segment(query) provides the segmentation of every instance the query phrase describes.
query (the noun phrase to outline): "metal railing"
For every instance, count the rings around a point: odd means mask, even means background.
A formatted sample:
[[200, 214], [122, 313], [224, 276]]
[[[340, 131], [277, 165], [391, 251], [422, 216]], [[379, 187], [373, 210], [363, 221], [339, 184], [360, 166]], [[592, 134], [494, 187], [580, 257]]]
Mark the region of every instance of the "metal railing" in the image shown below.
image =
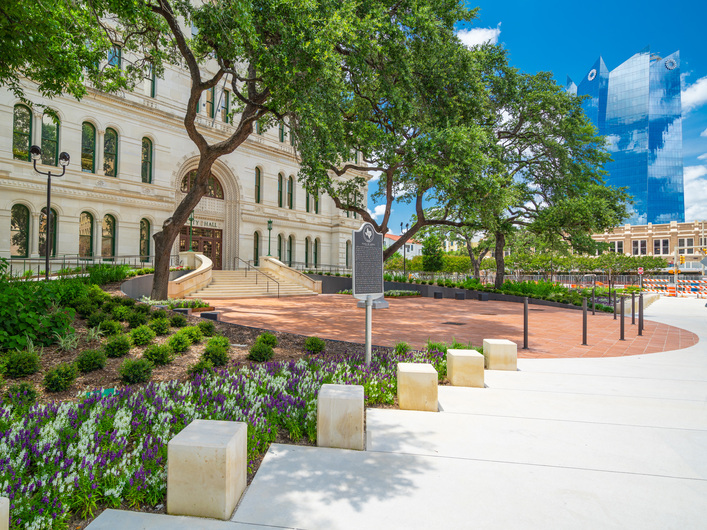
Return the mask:
[[[77, 254], [65, 254], [49, 258], [49, 275], [57, 277], [87, 274], [87, 268], [98, 265], [127, 265], [134, 269], [149, 268], [154, 268], [155, 256], [126, 255], [109, 257], [96, 256], [92, 257], [84, 257]], [[29, 279], [38, 276], [43, 277], [46, 264], [44, 256], [35, 258], [7, 258], [7, 273], [13, 277], [24, 277]], [[181, 265], [179, 255], [170, 255], [170, 267]]]
[[316, 266], [314, 263], [296, 262], [294, 261], [290, 263], [292, 264], [283, 262], [292, 268], [301, 272], [310, 271], [313, 273], [320, 273], [324, 272], [335, 273], [351, 273], [353, 269], [338, 265], [324, 264], [317, 263]]
[[270, 293], [270, 282], [273, 282], [277, 288], [277, 297], [280, 298], [280, 284], [277, 280], [257, 269], [253, 260], [246, 261], [240, 258], [236, 257], [234, 259], [234, 270], [245, 270], [245, 277], [248, 277], [248, 273], [252, 271], [255, 275], [255, 282], [258, 286], [258, 280], [261, 275], [265, 278], [266, 286], [266, 292]]

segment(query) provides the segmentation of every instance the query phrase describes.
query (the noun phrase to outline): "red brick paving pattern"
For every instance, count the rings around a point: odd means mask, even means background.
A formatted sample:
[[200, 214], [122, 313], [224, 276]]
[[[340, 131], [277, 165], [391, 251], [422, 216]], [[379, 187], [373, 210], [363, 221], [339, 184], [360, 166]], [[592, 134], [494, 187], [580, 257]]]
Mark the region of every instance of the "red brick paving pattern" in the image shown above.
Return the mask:
[[[424, 346], [428, 340], [451, 342], [452, 338], [465, 343], [470, 341], [475, 346], [480, 346], [484, 338], [507, 338], [517, 343], [520, 358], [612, 357], [650, 353], [686, 348], [699, 342], [695, 334], [679, 328], [646, 320], [642, 338], [637, 336], [637, 324], [632, 326], [630, 315], [625, 320], [625, 341], [620, 341], [619, 320], [606, 313], [588, 314], [588, 346], [582, 346], [582, 311], [533, 305], [529, 306], [529, 350], [523, 350], [523, 304], [507, 302], [421, 298], [387, 298], [390, 308], [373, 311], [373, 345], [392, 346], [399, 341], [405, 341], [416, 349]], [[301, 297], [213, 300], [212, 305], [222, 312], [222, 320], [250, 326], [358, 343], [364, 343], [365, 310], [356, 307], [356, 300], [348, 295], [320, 295], [315, 297]]]

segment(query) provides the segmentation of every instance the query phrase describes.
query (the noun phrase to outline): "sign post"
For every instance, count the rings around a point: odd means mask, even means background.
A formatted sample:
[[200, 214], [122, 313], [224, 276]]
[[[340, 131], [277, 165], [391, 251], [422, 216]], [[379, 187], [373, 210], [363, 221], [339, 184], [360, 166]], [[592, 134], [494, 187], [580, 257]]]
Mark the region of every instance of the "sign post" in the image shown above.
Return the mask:
[[373, 299], [382, 297], [384, 293], [383, 268], [383, 236], [375, 230], [372, 224], [366, 222], [357, 230], [352, 231], [353, 249], [353, 296], [358, 299], [365, 300], [366, 317], [365, 322], [365, 361], [368, 366], [371, 361], [372, 321], [372, 313]]
[[643, 267], [639, 267], [637, 271], [639, 276], [639, 286], [642, 290], [642, 276], [644, 272], [644, 271]]

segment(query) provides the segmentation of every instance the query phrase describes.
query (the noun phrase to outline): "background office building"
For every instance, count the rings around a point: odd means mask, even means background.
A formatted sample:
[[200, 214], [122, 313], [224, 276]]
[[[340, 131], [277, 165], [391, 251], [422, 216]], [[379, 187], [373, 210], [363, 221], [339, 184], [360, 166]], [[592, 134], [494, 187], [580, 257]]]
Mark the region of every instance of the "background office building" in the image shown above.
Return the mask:
[[618, 187], [628, 187], [635, 200], [628, 223], [634, 225], [654, 223], [684, 222], [684, 208], [680, 61], [679, 50], [665, 57], [650, 53], [648, 46], [613, 70], [609, 72], [601, 56], [578, 85], [568, 77], [567, 91], [582, 96], [590, 96], [582, 103], [586, 114], [598, 129], [599, 134], [606, 137], [607, 147], [613, 159], [606, 168], [609, 173], [607, 184]]

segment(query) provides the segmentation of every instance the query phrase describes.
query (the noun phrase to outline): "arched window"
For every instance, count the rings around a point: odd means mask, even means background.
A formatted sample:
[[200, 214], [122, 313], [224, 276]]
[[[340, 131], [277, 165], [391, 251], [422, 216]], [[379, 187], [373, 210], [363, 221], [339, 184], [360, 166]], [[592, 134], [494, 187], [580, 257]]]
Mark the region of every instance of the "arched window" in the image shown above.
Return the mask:
[[104, 137], [104, 166], [103, 168], [106, 176], [115, 177], [117, 176], [118, 148], [118, 133], [113, 129], [107, 128]]
[[289, 209], [293, 209], [294, 203], [294, 178], [290, 175], [287, 182], [287, 203]]
[[319, 214], [319, 196], [318, 192], [315, 192], [314, 197], [314, 212], [315, 214]]
[[284, 204], [284, 177], [282, 174], [278, 174], [278, 206], [283, 208]]
[[152, 142], [148, 137], [143, 137], [142, 142], [141, 169], [142, 183], [152, 183], [153, 165], [153, 147]]
[[306, 195], [306, 201], [305, 199], [306, 207], [306, 212], [310, 213], [310, 201], [311, 197], [309, 192], [307, 190]]
[[294, 238], [291, 234], [288, 238], [287, 245], [287, 263], [291, 268], [293, 261], [294, 239]]
[[150, 222], [144, 218], [140, 220], [140, 229], [139, 250], [141, 258], [141, 261], [149, 261], [150, 249]]
[[255, 202], [257, 203], [261, 203], [261, 172], [260, 168], [256, 167], [255, 170]]
[[93, 257], [93, 245], [94, 223], [93, 216], [89, 213], [83, 211], [80, 215], [79, 226], [79, 257]]
[[253, 254], [254, 264], [255, 266], [259, 266], [259, 249], [260, 237], [258, 232], [254, 232], [254, 245]]
[[284, 123], [280, 123], [279, 128], [279, 139], [281, 143], [284, 143], [286, 138], [286, 135]]
[[319, 240], [315, 238], [313, 245], [313, 256], [314, 268], [318, 268], [319, 262]]
[[21, 204], [14, 204], [11, 210], [11, 228], [10, 232], [11, 250], [11, 257], [27, 258], [29, 254], [29, 227], [30, 213], [28, 208]]
[[305, 242], [305, 252], [304, 259], [305, 267], [309, 267], [309, 245], [310, 239], [306, 237]]
[[277, 244], [278, 260], [282, 262], [283, 258], [283, 249], [284, 243], [282, 234], [278, 234]]
[[[46, 240], [47, 236], [47, 230], [46, 207], [43, 207], [40, 213], [39, 224], [39, 233], [38, 248], [40, 256], [46, 256], [47, 242]], [[58, 219], [56, 212], [52, 207], [50, 214], [50, 222], [51, 226], [50, 233], [50, 256], [55, 256], [56, 252], [57, 242], [56, 238]]]
[[13, 119], [13, 158], [26, 161], [30, 161], [30, 156], [29, 151], [31, 143], [32, 133], [32, 114], [29, 108], [23, 105], [15, 105]]
[[58, 162], [59, 134], [60, 123], [58, 119], [53, 117], [45, 111], [42, 118], [41, 148], [42, 152], [41, 158], [43, 164], [56, 166]]
[[102, 226], [101, 251], [101, 256], [104, 258], [113, 258], [115, 254], [116, 226], [115, 218], [111, 215], [105, 215], [103, 219]]
[[[223, 188], [218, 179], [212, 174], [210, 174], [207, 181], [207, 191], [206, 196], [211, 198], [224, 199], [224, 193]], [[196, 176], [196, 171], [192, 171], [182, 179], [181, 188], [182, 193], [186, 193], [191, 189], [194, 184]]]
[[347, 240], [346, 245], [345, 262], [345, 266], [347, 269], [350, 268], [350, 260], [351, 242]]
[[95, 128], [90, 122], [84, 122], [82, 125], [82, 137], [81, 160], [81, 170], [84, 172], [95, 173], [96, 130]]

